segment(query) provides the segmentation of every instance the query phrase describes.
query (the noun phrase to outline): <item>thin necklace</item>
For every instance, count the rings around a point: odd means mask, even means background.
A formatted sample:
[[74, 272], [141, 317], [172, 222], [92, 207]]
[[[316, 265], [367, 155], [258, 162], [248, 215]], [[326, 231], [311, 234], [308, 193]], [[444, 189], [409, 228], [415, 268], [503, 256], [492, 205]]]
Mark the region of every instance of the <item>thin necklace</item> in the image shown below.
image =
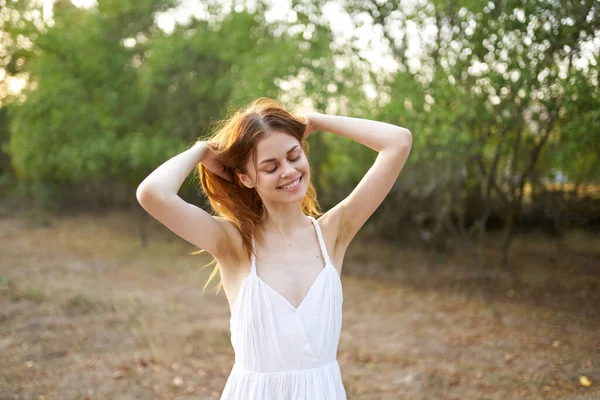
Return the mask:
[[279, 233], [285, 240], [288, 244], [288, 247], [292, 247], [292, 241], [286, 237], [284, 233], [275, 225], [277, 224], [273, 224], [273, 225]]
[[284, 231], [278, 230], [280, 229], [276, 226], [275, 226], [277, 230], [284, 239], [285, 239], [286, 243], [288, 243], [288, 247], [291, 247], [292, 245], [290, 239], [287, 238], [283, 232]]

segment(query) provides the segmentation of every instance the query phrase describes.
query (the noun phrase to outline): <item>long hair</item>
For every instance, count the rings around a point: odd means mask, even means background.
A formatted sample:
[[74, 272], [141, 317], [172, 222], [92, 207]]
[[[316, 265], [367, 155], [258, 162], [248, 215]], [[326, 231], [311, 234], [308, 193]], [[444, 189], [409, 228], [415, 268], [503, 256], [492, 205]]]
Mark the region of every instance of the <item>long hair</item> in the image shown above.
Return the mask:
[[[215, 214], [231, 222], [240, 231], [246, 256], [250, 258], [253, 252], [252, 241], [253, 236], [256, 242], [262, 244], [262, 236], [259, 226], [266, 210], [260, 197], [254, 188], [248, 188], [241, 183], [237, 173], [247, 174], [246, 163], [250, 158], [256, 169], [256, 145], [266, 135], [276, 130], [291, 135], [298, 140], [307, 156], [309, 149], [308, 142], [302, 138], [307, 124], [302, 120], [284, 109], [282, 105], [273, 99], [262, 97], [251, 102], [247, 107], [237, 110], [227, 119], [217, 123], [215, 132], [205, 140], [207, 144], [223, 162], [226, 171], [233, 180], [229, 182], [214, 174], [199, 163], [198, 168], [199, 179], [204, 193], [208, 199], [211, 207]], [[307, 192], [301, 203], [302, 212], [317, 218], [321, 213], [311, 175]], [[218, 262], [215, 258], [207, 267], [214, 262], [215, 266], [204, 287], [204, 291], [219, 270]], [[217, 294], [222, 286], [222, 280], [217, 284]]]

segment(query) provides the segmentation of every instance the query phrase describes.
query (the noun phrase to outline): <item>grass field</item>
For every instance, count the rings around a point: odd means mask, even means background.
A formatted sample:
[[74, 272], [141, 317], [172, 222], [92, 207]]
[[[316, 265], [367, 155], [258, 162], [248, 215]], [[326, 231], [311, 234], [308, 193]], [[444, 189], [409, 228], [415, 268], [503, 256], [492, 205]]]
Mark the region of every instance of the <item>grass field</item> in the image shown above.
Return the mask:
[[[374, 243], [358, 238], [350, 247], [343, 267], [344, 317], [338, 358], [349, 399], [600, 399], [600, 239], [573, 233], [560, 245], [532, 236], [517, 238], [508, 270], [477, 272], [467, 267], [466, 257], [445, 255], [423, 250]], [[229, 310], [223, 293], [216, 295], [212, 287], [201, 292], [210, 270], [199, 268], [210, 260], [204, 255], [188, 255], [194, 248], [153, 222], [149, 225], [149, 248], [141, 249], [133, 216], [123, 213], [71, 217], [5, 216], [0, 218], [0, 399], [218, 399], [234, 359], [229, 337]]]

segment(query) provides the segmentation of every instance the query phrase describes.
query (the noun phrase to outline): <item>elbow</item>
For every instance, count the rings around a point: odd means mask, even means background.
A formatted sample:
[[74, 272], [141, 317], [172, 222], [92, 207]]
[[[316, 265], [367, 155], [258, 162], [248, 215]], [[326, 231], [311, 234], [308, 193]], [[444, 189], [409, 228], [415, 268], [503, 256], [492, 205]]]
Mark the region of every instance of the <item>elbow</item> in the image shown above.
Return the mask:
[[404, 128], [403, 131], [403, 137], [406, 145], [409, 149], [412, 145], [412, 132], [409, 130]]
[[136, 198], [139, 204], [145, 209], [152, 203], [155, 203], [159, 198], [160, 200], [160, 195], [154, 190], [150, 187], [141, 183], [136, 190]]
[[148, 188], [147, 188], [141, 184], [137, 187], [136, 192], [136, 198], [139, 204], [143, 207], [146, 202], [147, 204], [148, 198], [150, 195]]
[[405, 128], [400, 128], [399, 135], [395, 137], [394, 144], [394, 148], [403, 152], [407, 152], [411, 150], [412, 144], [412, 135], [411, 131]]

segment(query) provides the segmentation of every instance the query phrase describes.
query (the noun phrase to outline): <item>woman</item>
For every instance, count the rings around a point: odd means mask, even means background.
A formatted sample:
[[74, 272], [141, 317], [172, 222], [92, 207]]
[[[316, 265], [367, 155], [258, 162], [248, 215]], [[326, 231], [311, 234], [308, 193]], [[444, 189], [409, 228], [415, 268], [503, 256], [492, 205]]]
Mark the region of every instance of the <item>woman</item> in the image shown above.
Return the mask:
[[[253, 400], [282, 399], [338, 400], [346, 397], [336, 356], [342, 322], [342, 289], [340, 277], [344, 255], [352, 239], [390, 191], [408, 156], [413, 140], [410, 131], [402, 127], [375, 121], [310, 112], [302, 119], [286, 111], [278, 102], [267, 98], [259, 98], [227, 120], [208, 141], [199, 141], [192, 147], [162, 164], [141, 183], [136, 193], [138, 201], [150, 214], [182, 238], [213, 255], [217, 262], [212, 278], [218, 270], [231, 312], [231, 339], [235, 354], [235, 362], [220, 399]], [[311, 180], [306, 138], [312, 131], [327, 131], [356, 141], [371, 148], [379, 153], [373, 165], [352, 193], [316, 220], [320, 214]], [[217, 217], [183, 201], [177, 194], [182, 182], [198, 165], [202, 186]]]

